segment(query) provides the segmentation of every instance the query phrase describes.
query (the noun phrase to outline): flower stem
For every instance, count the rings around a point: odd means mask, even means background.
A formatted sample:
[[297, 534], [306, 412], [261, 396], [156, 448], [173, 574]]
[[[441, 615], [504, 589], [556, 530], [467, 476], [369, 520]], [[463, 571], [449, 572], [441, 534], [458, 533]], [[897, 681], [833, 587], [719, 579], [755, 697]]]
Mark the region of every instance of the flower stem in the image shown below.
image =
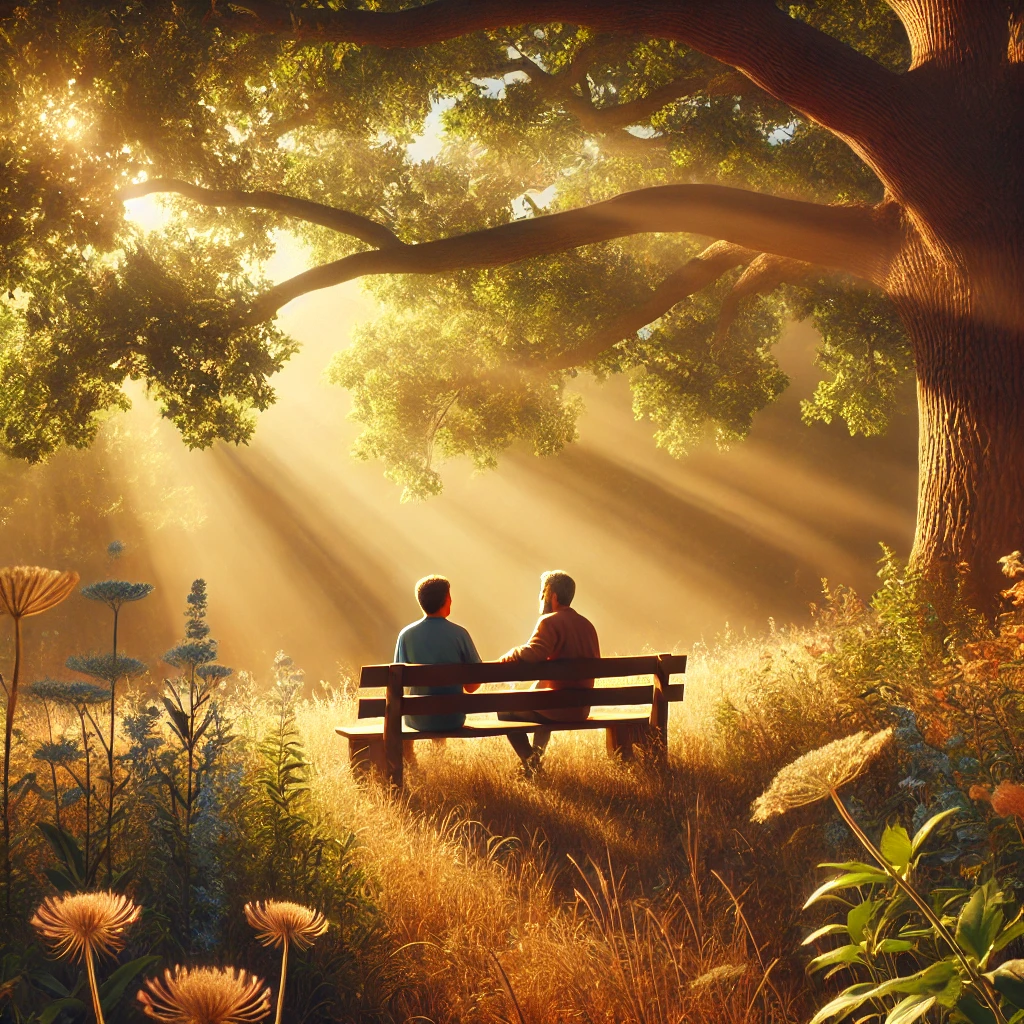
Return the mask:
[[85, 958], [95, 1017], [96, 1019], [96, 1024], [104, 1024], [104, 1020], [98, 990], [95, 973], [95, 969], [91, 947], [87, 946], [85, 950]]
[[831, 790], [830, 795], [838, 811], [856, 837], [882, 869], [917, 907], [949, 947], [959, 961], [993, 1014], [998, 1024], [1006, 1024], [1006, 1019], [1000, 1008], [998, 999], [994, 997], [981, 974], [969, 961], [966, 955], [944, 924], [924, 899], [892, 866], [882, 855], [846, 809], [835, 790]]
[[285, 991], [288, 962], [289, 943], [286, 937], [283, 943], [283, 951], [281, 972], [279, 990], [275, 1020], [275, 1024], [281, 1024]]

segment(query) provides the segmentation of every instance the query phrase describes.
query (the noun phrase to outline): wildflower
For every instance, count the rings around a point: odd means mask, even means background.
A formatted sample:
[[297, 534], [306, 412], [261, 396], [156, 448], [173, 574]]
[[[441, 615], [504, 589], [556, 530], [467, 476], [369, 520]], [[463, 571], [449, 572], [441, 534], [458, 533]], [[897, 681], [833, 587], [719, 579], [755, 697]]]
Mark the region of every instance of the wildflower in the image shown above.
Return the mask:
[[0, 612], [19, 618], [40, 614], [60, 603], [70, 594], [80, 579], [76, 572], [65, 572], [32, 566], [18, 566], [0, 569]]
[[754, 803], [752, 809], [753, 820], [763, 822], [775, 815], [827, 798], [836, 790], [860, 776], [868, 765], [890, 741], [894, 730], [890, 727], [872, 735], [863, 731], [832, 742], [802, 756], [781, 770], [768, 788]]
[[1024, 574], [1024, 562], [1021, 551], [1015, 550], [1010, 554], [997, 560], [1003, 574], [1011, 578], [1020, 575]]
[[1004, 817], [1015, 816], [1024, 819], [1024, 786], [1005, 780], [999, 784], [991, 795], [990, 802], [995, 813]]
[[991, 803], [991, 793], [989, 787], [984, 786], [977, 784], [972, 784], [969, 790], [968, 795], [971, 800], [978, 801], [982, 801]]
[[34, 759], [46, 762], [55, 766], [65, 766], [74, 763], [82, 758], [83, 754], [76, 741], [63, 738], [58, 741], [43, 743], [33, 754]]
[[300, 949], [308, 948], [316, 938], [327, 930], [328, 924], [323, 914], [296, 903], [277, 901], [268, 901], [264, 903], [246, 903], [244, 910], [248, 922], [257, 932], [257, 938], [263, 945], [278, 948], [287, 943], [293, 944]]
[[302, 950], [312, 945], [315, 939], [327, 930], [328, 924], [322, 913], [295, 903], [280, 901], [246, 903], [244, 910], [248, 922], [257, 932], [257, 938], [264, 946], [283, 947], [281, 973], [275, 1020], [275, 1024], [281, 1024], [287, 976], [289, 948], [291, 944]]
[[47, 898], [36, 911], [30, 922], [42, 936], [49, 940], [57, 957], [70, 956], [77, 959], [85, 959], [97, 954], [113, 955], [124, 947], [124, 930], [139, 918], [140, 908], [124, 895], [111, 892], [94, 892]]
[[135, 583], [124, 581], [107, 579], [90, 584], [81, 589], [81, 594], [88, 599], [102, 602], [116, 612], [120, 610], [121, 606], [125, 603], [134, 602], [145, 598], [154, 590], [154, 586], [147, 583]]
[[137, 659], [119, 654], [115, 657], [110, 653], [102, 654], [72, 655], [66, 659], [65, 666], [75, 672], [103, 680], [109, 683], [115, 682], [124, 677], [133, 678], [143, 674], [147, 669], [145, 663]]
[[164, 1024], [249, 1024], [266, 1018], [270, 1009], [270, 991], [260, 978], [232, 968], [188, 968], [178, 965], [173, 971], [165, 970], [163, 978], [148, 979], [144, 984], [149, 991], [140, 990], [137, 997], [147, 1015]]
[[691, 990], [703, 990], [715, 985], [724, 985], [738, 980], [746, 971], [746, 965], [723, 964], [704, 973], [690, 982], [689, 986]]

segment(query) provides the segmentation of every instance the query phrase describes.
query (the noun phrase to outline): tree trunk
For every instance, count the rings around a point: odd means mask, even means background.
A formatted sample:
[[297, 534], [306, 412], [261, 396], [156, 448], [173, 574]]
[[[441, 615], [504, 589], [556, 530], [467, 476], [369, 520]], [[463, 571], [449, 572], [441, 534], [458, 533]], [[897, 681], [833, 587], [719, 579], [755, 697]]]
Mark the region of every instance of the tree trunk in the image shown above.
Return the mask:
[[939, 323], [916, 323], [919, 425], [919, 493], [917, 526], [913, 554], [913, 562], [938, 582], [951, 580], [960, 562], [970, 565], [969, 593], [983, 608], [991, 608], [998, 590], [1008, 582], [1001, 576], [997, 559], [1024, 546], [1024, 335], [975, 324], [970, 330]]

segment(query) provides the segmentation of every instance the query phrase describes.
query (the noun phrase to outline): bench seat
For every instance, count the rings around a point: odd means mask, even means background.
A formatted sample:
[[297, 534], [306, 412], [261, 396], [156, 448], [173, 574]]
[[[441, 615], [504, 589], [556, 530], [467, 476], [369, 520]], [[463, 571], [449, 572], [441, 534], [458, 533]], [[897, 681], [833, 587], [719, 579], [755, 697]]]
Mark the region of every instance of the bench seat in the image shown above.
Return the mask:
[[[634, 746], [643, 744], [650, 736], [649, 712], [627, 712], [614, 708], [594, 708], [587, 720], [547, 723], [503, 722], [493, 715], [472, 715], [460, 729], [436, 731], [402, 730], [402, 741], [453, 739], [470, 739], [502, 736], [512, 739], [543, 729], [552, 731], [605, 730], [607, 751], [626, 760], [632, 759]], [[348, 740], [351, 767], [358, 772], [373, 767], [382, 769], [384, 762], [384, 719], [378, 719], [335, 728], [336, 733]]]

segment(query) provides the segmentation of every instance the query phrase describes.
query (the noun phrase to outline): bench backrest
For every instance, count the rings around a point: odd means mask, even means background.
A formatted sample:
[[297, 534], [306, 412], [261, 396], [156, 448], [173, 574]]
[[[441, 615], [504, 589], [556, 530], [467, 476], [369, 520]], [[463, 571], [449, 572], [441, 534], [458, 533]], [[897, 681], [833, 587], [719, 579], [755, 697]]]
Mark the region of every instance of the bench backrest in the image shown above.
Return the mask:
[[[360, 698], [358, 718], [384, 717], [387, 709], [393, 714], [483, 713], [501, 711], [544, 711], [576, 707], [642, 705], [682, 700], [683, 685], [669, 685], [669, 676], [685, 672], [686, 656], [662, 654], [620, 658], [570, 659], [532, 663], [523, 662], [435, 665], [374, 665], [361, 668], [360, 688], [387, 687], [388, 698]], [[404, 696], [405, 687], [450, 686], [495, 682], [618, 678], [643, 675], [654, 676], [654, 683], [579, 690], [542, 690], [426, 696]]]

